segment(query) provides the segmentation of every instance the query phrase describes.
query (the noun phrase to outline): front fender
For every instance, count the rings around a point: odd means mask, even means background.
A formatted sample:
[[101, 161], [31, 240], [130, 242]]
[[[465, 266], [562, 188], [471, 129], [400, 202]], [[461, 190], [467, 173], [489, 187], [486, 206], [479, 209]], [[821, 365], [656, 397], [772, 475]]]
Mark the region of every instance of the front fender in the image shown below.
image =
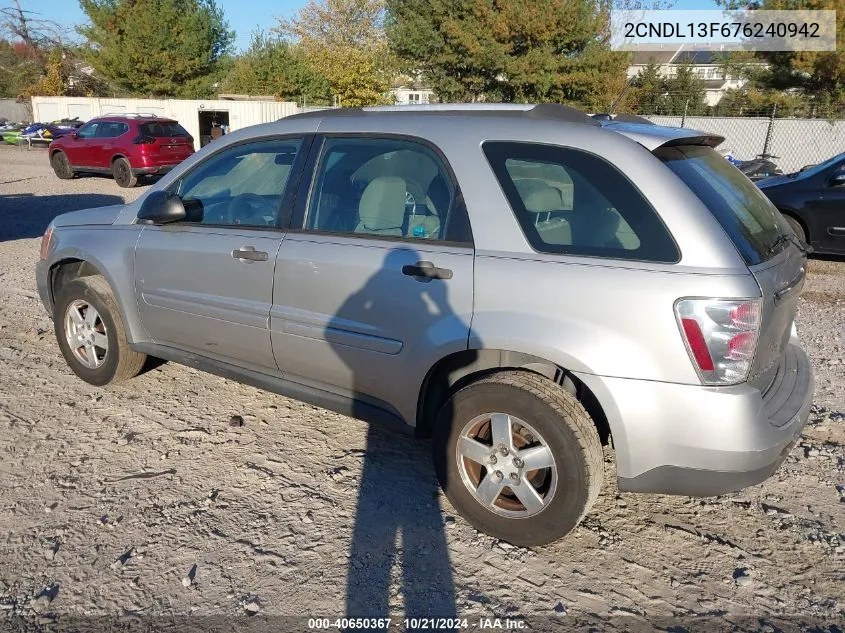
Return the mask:
[[45, 285], [51, 304], [54, 298], [50, 271], [62, 262], [76, 260], [85, 262], [97, 270], [107, 281], [112, 289], [130, 344], [150, 341], [141, 322], [135, 300], [134, 260], [135, 246], [143, 228], [137, 225], [113, 226], [55, 227], [46, 262], [40, 267], [39, 275], [46, 275], [46, 279], [39, 281], [39, 286]]

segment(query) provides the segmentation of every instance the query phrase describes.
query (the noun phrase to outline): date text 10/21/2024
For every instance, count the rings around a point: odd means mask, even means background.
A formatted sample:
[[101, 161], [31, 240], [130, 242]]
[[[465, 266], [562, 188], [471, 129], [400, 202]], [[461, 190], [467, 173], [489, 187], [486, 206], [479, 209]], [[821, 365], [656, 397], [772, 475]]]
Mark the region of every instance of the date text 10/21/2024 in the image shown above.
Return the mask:
[[459, 618], [414, 617], [401, 619], [381, 618], [308, 618], [308, 629], [317, 630], [325, 629], [352, 630], [358, 629], [377, 630], [387, 630], [399, 627], [409, 630], [445, 630], [468, 629], [484, 631], [511, 630], [522, 630], [527, 629], [527, 624], [524, 620], [515, 618], [502, 618], [480, 617], [475, 619]]

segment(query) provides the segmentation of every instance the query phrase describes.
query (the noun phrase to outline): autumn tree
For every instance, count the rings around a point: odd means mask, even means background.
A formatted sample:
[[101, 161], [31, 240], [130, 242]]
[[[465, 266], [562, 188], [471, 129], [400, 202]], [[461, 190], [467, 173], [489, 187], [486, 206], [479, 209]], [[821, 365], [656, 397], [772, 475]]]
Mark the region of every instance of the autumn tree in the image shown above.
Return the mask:
[[605, 110], [624, 87], [628, 55], [609, 51], [608, 38], [609, 5], [602, 0], [509, 0], [503, 3], [492, 0], [387, 0], [388, 12], [387, 31], [392, 49], [409, 70], [421, 71], [439, 97], [449, 101], [471, 101], [475, 100], [570, 103], [597, 110]]
[[756, 78], [755, 85], [764, 90], [799, 90], [813, 100], [813, 106], [836, 107], [845, 103], [845, 0], [751, 0], [721, 0], [720, 4], [731, 9], [742, 8], [772, 10], [836, 10], [836, 36], [837, 46], [835, 52], [798, 51], [794, 52], [761, 52], [757, 55], [768, 65], [767, 70]]
[[384, 0], [310, 0], [293, 19], [281, 21], [276, 30], [304, 53], [312, 67], [317, 68], [328, 82], [331, 92], [343, 106], [359, 106], [389, 102], [388, 92], [395, 70], [384, 30]]
[[88, 41], [84, 54], [94, 69], [123, 92], [144, 96], [202, 96], [212, 91], [211, 83], [219, 74], [221, 61], [231, 48], [234, 37], [214, 0], [147, 0], [140, 2], [133, 0], [79, 0], [91, 23], [79, 29]]

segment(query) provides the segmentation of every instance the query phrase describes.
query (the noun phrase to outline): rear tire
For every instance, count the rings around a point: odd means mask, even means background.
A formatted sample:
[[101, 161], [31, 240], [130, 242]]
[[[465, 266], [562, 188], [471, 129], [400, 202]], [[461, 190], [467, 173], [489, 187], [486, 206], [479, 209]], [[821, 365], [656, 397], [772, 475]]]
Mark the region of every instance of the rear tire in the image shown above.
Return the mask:
[[55, 332], [60, 349], [70, 368], [84, 381], [99, 386], [125, 381], [136, 376], [141, 370], [146, 360], [146, 355], [136, 352], [129, 347], [124, 326], [112, 290], [103, 276], [96, 275], [74, 279], [62, 286], [57, 294], [54, 315]]
[[65, 153], [61, 151], [57, 151], [50, 157], [50, 162], [56, 176], [60, 179], [66, 180], [73, 179], [75, 174], [69, 163], [69, 162]]
[[114, 179], [119, 186], [125, 188], [132, 188], [137, 184], [138, 178], [132, 172], [131, 166], [127, 159], [123, 158], [117, 158], [112, 165], [112, 172]]
[[807, 246], [807, 237], [803, 227], [800, 222], [790, 215], [782, 214], [787, 223], [803, 245]]
[[[517, 545], [529, 546], [546, 544], [563, 537], [576, 527], [598, 497], [603, 475], [603, 459], [601, 443], [594, 423], [578, 401], [560, 386], [535, 373], [517, 370], [499, 372], [470, 384], [455, 393], [440, 411], [433, 436], [433, 459], [439, 481], [451, 503], [466, 520], [478, 530]], [[496, 427], [500, 438], [510, 436], [511, 444], [503, 450]], [[466, 455], [474, 450], [478, 451], [472, 459]]]

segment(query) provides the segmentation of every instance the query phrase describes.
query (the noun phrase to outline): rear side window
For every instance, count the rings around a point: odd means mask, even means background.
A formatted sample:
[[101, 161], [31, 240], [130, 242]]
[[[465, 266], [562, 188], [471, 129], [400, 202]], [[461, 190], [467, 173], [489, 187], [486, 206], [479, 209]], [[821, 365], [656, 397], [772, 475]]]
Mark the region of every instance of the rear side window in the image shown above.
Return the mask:
[[538, 252], [673, 263], [679, 261], [679, 252], [668, 231], [654, 210], [632, 183], [612, 165], [596, 155], [576, 149], [542, 144], [507, 142], [486, 142], [483, 149], [529, 243]]
[[778, 211], [765, 195], [735, 167], [709, 147], [695, 146], [674, 146], [660, 148], [654, 151], [655, 155], [680, 178], [708, 208], [728, 235], [748, 265], [754, 265], [767, 260], [787, 246], [779, 237], [788, 231]]
[[185, 137], [189, 136], [188, 132], [180, 125], [176, 122], [164, 121], [145, 122], [140, 126], [141, 134], [145, 136], [149, 136], [158, 138], [163, 137]]

